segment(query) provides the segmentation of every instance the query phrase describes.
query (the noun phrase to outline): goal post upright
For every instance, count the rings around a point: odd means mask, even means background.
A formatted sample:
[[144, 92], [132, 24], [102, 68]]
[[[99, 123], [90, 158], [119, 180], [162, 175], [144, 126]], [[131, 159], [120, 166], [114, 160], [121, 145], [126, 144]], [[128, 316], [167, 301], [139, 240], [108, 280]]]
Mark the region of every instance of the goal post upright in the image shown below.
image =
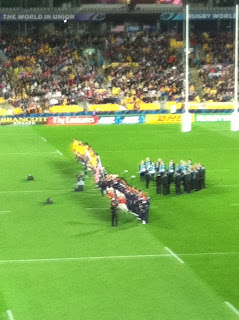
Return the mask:
[[186, 2], [185, 15], [186, 28], [185, 41], [185, 111], [182, 115], [182, 132], [190, 132], [192, 128], [192, 118], [190, 113], [189, 112], [189, 35], [189, 6]]
[[235, 60], [234, 64], [235, 64], [234, 83], [234, 110], [231, 116], [231, 131], [239, 131], [239, 122], [238, 103], [238, 4], [236, 0], [236, 4], [235, 27]]

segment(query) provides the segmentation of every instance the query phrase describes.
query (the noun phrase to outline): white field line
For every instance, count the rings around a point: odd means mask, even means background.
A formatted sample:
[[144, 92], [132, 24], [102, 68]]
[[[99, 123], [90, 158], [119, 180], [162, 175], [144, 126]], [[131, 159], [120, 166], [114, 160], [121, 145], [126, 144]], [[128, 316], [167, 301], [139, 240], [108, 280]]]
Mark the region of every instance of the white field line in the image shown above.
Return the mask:
[[12, 260], [0, 260], [0, 265], [2, 264], [21, 263], [19, 264], [26, 263], [37, 263], [58, 262], [62, 262], [83, 261], [97, 260], [118, 259], [128, 259], [153, 258], [168, 257], [171, 255], [169, 254], [147, 254], [149, 255], [144, 255], [114, 256], [97, 256], [81, 257], [57, 258], [37, 259], [32, 259]]
[[7, 310], [8, 319], [10, 320], [14, 320], [13, 314], [12, 314], [11, 310]]
[[2, 214], [7, 213], [11, 213], [13, 211], [0, 211], [0, 214], [4, 213]]
[[47, 142], [47, 140], [43, 137], [40, 138], [45, 142]]
[[239, 316], [239, 310], [234, 307], [230, 302], [226, 301], [225, 300], [225, 304], [238, 316]]
[[[101, 260], [114, 259], [132, 259], [151, 258], [155, 258], [172, 257], [171, 251], [170, 253], [160, 254], [156, 254], [134, 255], [112, 256], [96, 256], [82, 257], [78, 257], [46, 258], [29, 259], [9, 260], [0, 260], [0, 265], [3, 264], [10, 264], [17, 263], [21, 264], [28, 263], [38, 263], [59, 262], [64, 262], [85, 261]], [[180, 254], [180, 256], [194, 256], [213, 255], [222, 255], [239, 254], [239, 252], [208, 252], [206, 253], [194, 253]], [[183, 263], [185, 262], [180, 262]]]
[[62, 156], [63, 156], [63, 153], [57, 149], [56, 152]]
[[167, 247], [164, 248], [176, 259], [182, 264], [184, 264], [184, 261], [176, 254], [169, 248]]

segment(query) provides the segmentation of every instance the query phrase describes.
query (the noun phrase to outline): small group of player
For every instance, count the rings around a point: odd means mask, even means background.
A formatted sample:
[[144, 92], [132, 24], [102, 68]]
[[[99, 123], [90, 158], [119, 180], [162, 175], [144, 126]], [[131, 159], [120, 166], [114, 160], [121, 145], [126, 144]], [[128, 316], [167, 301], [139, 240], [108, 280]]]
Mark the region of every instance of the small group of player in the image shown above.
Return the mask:
[[173, 182], [175, 185], [175, 194], [178, 195], [182, 193], [181, 186], [183, 186], [183, 191], [190, 194], [193, 190], [198, 191], [205, 188], [205, 166], [200, 163], [193, 164], [191, 160], [186, 161], [182, 160], [178, 163], [175, 164], [173, 159], [170, 159], [167, 167], [161, 158], [159, 158], [156, 163], [152, 162], [149, 157], [144, 160], [141, 161], [139, 167], [139, 172], [141, 181], [145, 181], [147, 189], [151, 181], [156, 181], [156, 193], [166, 195], [170, 193], [170, 187]]
[[118, 175], [106, 174], [105, 176], [101, 176], [99, 181], [99, 185], [102, 191], [102, 196], [106, 189], [110, 187], [113, 191], [114, 195], [111, 196], [117, 199], [118, 203], [125, 204], [128, 210], [135, 214], [142, 222], [142, 224], [147, 224], [149, 220], [149, 213], [150, 199], [147, 193], [128, 185], [127, 181], [124, 179], [119, 177]]
[[75, 139], [73, 141], [72, 147], [76, 157], [76, 159], [80, 161], [85, 164], [85, 175], [87, 174], [88, 170], [92, 170], [93, 174], [94, 173], [98, 163], [100, 160], [100, 158], [98, 154], [94, 152], [93, 148], [87, 143], [84, 143]]

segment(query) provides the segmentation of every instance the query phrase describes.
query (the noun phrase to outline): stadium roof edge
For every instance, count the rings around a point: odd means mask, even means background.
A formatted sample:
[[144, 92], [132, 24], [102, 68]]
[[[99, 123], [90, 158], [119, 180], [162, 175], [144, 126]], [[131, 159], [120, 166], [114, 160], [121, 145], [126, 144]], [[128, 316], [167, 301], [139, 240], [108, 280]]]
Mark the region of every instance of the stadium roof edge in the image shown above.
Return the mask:
[[[184, 8], [182, 6], [168, 5], [141, 4], [134, 7], [134, 9], [130, 9], [127, 5], [117, 4], [106, 4], [108, 5], [100, 4], [87, 4], [80, 7], [70, 8], [59, 8], [55, 7], [51, 8], [44, 7], [34, 8], [21, 8], [17, 7], [9, 8], [0, 8], [0, 12], [3, 14], [25, 14], [38, 13], [45, 14], [50, 13], [57, 14], [61, 13], [62, 14], [88, 13], [104, 13], [117, 14], [122, 13], [126, 14], [128, 13], [132, 14], [153, 13], [159, 13], [172, 12], [176, 13], [183, 12]], [[229, 13], [234, 13], [235, 9], [234, 7], [229, 7], [223, 8], [217, 7], [206, 7], [198, 5], [191, 5], [190, 8], [190, 12], [217, 13], [221, 13], [226, 11]]]
[[[60, 8], [56, 7], [50, 8], [45, 7], [31, 8], [21, 8], [17, 7], [9, 8], [0, 7], [0, 12], [3, 14], [30, 14], [34, 13], [49, 14], [49, 13], [56, 14], [66, 14], [89, 13], [94, 13], [123, 14], [136, 14], [159, 13], [165, 13], [171, 12], [178, 13], [183, 12], [184, 8], [182, 6], [168, 5], [149, 5], [145, 4], [137, 5], [131, 10], [127, 5], [117, 4], [106, 5], [102, 4], [95, 4], [93, 5], [82, 5], [81, 7], [71, 8]], [[234, 7], [226, 7], [222, 8], [218, 7], [208, 7], [197, 5], [193, 5], [189, 7], [191, 13], [197, 12], [204, 13], [221, 13], [223, 12], [234, 13]]]
[[[104, 5], [82, 5], [78, 12], [87, 13], [99, 13], [120, 14], [118, 13], [127, 14], [135, 14], [158, 13], [166, 13], [170, 12], [179, 13], [184, 11], [184, 8], [182, 6], [168, 5], [147, 5], [143, 4], [134, 6], [134, 9], [130, 9], [127, 5], [115, 5], [117, 4], [109, 5]], [[221, 8], [217, 7], [207, 7], [198, 5], [190, 6], [190, 12], [195, 13], [193, 12], [212, 13], [221, 13], [226, 11], [229, 13], [234, 13], [235, 9], [234, 7]]]

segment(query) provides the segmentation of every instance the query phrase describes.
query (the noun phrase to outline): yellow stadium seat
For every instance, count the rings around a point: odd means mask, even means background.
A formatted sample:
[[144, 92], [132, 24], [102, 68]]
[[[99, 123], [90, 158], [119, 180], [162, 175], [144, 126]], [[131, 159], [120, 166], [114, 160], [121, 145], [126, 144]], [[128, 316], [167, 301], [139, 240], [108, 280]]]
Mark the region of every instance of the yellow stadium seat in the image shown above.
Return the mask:
[[234, 107], [233, 103], [227, 102], [229, 103], [221, 102], [206, 102], [206, 109], [233, 109]]
[[155, 103], [141, 103], [140, 106], [140, 110], [158, 110], [160, 109], [159, 105], [158, 105]]
[[53, 113], [69, 113], [80, 112], [84, 111], [83, 107], [76, 105], [63, 105], [59, 106], [54, 106], [49, 109], [50, 112]]
[[91, 105], [89, 109], [91, 110], [89, 111], [96, 111], [101, 112], [110, 111], [108, 112], [113, 111], [120, 111], [120, 105], [116, 104], [103, 104], [101, 105]]
[[134, 104], [127, 104], [127, 109], [129, 110], [133, 110], [134, 108]]
[[0, 97], [0, 104], [3, 104], [9, 102], [6, 100], [2, 97]]
[[14, 108], [13, 113], [15, 115], [22, 114], [23, 112], [21, 108], [19, 107], [15, 109]]
[[112, 92], [113, 95], [118, 95], [120, 93], [121, 89], [117, 87], [113, 87]]
[[[233, 109], [234, 107], [233, 103], [227, 102], [229, 103], [221, 102], [217, 102], [209, 101], [207, 102], [203, 105], [199, 103], [196, 101], [189, 103], [189, 109], [207, 109], [211, 110], [218, 109]], [[169, 110], [170, 110], [171, 106], [176, 104], [176, 108], [179, 109], [182, 107], [182, 103], [168, 102], [166, 104], [166, 109]]]
[[8, 111], [4, 109], [0, 108], [0, 116], [3, 116], [8, 115]]

